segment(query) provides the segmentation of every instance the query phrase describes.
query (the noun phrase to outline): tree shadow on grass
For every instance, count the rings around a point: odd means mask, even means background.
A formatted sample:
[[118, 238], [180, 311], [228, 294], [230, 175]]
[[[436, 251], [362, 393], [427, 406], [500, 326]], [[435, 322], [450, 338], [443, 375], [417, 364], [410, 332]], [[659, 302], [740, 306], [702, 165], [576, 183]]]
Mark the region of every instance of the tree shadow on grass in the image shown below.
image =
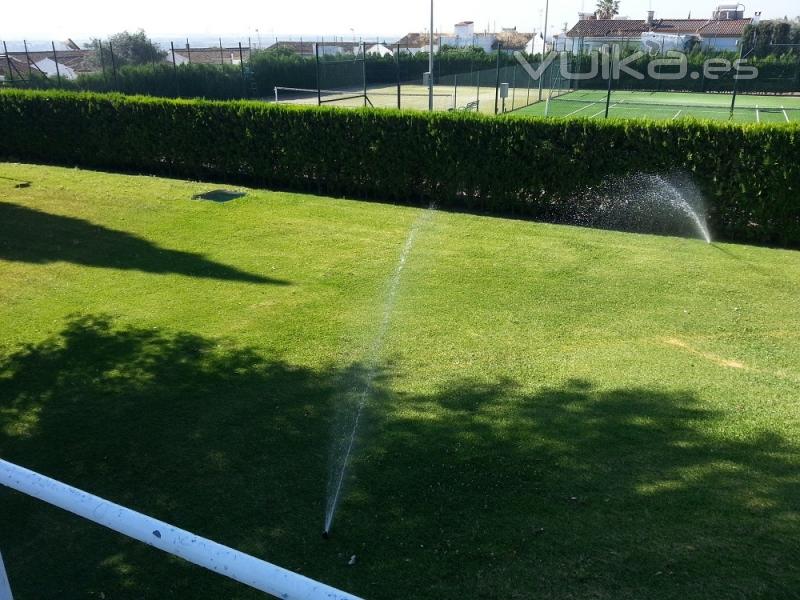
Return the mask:
[[[326, 474], [330, 376], [265, 358], [254, 351], [189, 334], [131, 327], [119, 328], [107, 317], [76, 317], [56, 336], [0, 358], [0, 456], [9, 460], [212, 539], [295, 568], [308, 567], [302, 539], [319, 541]], [[103, 593], [110, 598], [263, 598], [240, 585], [17, 493], [0, 488], [0, 539], [16, 598], [87, 598]]]
[[[774, 433], [746, 433], [730, 414], [709, 409], [691, 393], [638, 388], [600, 389], [585, 380], [524, 394], [512, 379], [488, 384], [456, 379], [433, 394], [413, 395], [393, 391], [390, 367], [309, 370], [266, 358], [252, 350], [183, 333], [115, 326], [107, 317], [82, 317], [72, 320], [59, 335], [0, 359], [0, 456], [164, 520], [368, 598], [791, 598], [800, 587], [796, 560], [800, 530], [798, 445]], [[0, 489], [0, 540], [17, 599], [52, 597], [67, 598], [261, 598], [255, 592], [22, 495]], [[333, 426], [349, 422], [353, 401], [336, 404], [366, 384], [374, 388], [330, 542], [320, 539]], [[357, 554], [356, 567], [345, 566], [351, 554]]]
[[[575, 380], [561, 388], [545, 389], [531, 395], [521, 393], [512, 380], [487, 384], [459, 381], [430, 396], [396, 398], [395, 409], [356, 466], [350, 493], [342, 505], [335, 533], [346, 547], [366, 539], [362, 560], [373, 581], [406, 581], [421, 586], [404, 588], [406, 598], [690, 598], [797, 597], [800, 579], [796, 558], [800, 549], [800, 446], [774, 433], [738, 433], [735, 418], [704, 407], [690, 391], [679, 393], [649, 389], [596, 389], [590, 382]], [[377, 588], [369, 597], [391, 598], [390, 590]]]
[[107, 228], [78, 218], [56, 215], [7, 202], [0, 202], [0, 260], [36, 263], [45, 263], [61, 261], [89, 266], [142, 271], [152, 273], [176, 273], [194, 277], [260, 283], [283, 284], [287, 282], [245, 272], [229, 266], [212, 261], [198, 254], [162, 248], [146, 240], [126, 232]]

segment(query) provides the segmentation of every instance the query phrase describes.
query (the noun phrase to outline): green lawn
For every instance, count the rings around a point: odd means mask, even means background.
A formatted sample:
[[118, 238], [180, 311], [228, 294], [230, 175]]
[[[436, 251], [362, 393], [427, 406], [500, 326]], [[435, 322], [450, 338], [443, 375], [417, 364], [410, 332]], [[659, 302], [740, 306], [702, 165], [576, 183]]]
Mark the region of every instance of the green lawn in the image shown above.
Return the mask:
[[[730, 120], [730, 107], [732, 98], [729, 94], [629, 91], [612, 91], [609, 107], [609, 117], [620, 118], [646, 118], [664, 120], [692, 118], [719, 120]], [[552, 99], [549, 106], [545, 101], [520, 109], [511, 114], [525, 116], [581, 117], [595, 119], [605, 119], [607, 92], [603, 90], [576, 90]], [[761, 122], [768, 123], [800, 122], [800, 96], [757, 96], [740, 94], [737, 98], [733, 121], [749, 123]]]
[[[251, 189], [245, 197], [223, 204], [191, 199], [214, 185], [26, 165], [0, 164], [0, 456], [367, 598], [668, 599], [798, 598], [800, 578], [800, 252], [548, 225]], [[0, 544], [17, 599], [261, 598], [256, 592], [9, 490], [0, 490]], [[333, 431], [346, 417], [346, 400], [368, 374], [372, 347], [379, 349], [374, 381], [343, 502], [329, 542], [320, 538]], [[377, 343], [392, 278], [412, 226], [417, 233], [401, 273], [384, 343]]]

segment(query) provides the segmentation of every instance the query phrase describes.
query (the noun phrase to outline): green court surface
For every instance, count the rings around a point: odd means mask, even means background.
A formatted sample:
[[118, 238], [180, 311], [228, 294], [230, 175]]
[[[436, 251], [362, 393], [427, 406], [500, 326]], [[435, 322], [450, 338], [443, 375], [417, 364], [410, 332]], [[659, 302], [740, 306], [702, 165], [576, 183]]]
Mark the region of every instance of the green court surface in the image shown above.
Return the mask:
[[[465, 110], [468, 104], [471, 110], [494, 115], [496, 93], [494, 85], [488, 86], [446, 85], [436, 84], [434, 88], [434, 111]], [[323, 105], [346, 108], [358, 108], [365, 107], [363, 89], [349, 88], [350, 89], [321, 90], [320, 96]], [[427, 110], [429, 106], [428, 88], [420, 83], [411, 83], [403, 82], [400, 87], [400, 108], [404, 110]], [[396, 84], [370, 84], [367, 89], [368, 106], [376, 108], [398, 108], [398, 89]], [[279, 88], [276, 98], [278, 102], [284, 103], [316, 106], [320, 100], [316, 89]], [[520, 106], [522, 102], [522, 91], [516, 106]], [[511, 106], [510, 98], [506, 106]], [[498, 101], [498, 106], [502, 105], [502, 101]]]
[[[687, 118], [772, 123], [800, 122], [800, 96], [762, 96], [738, 95], [736, 101], [736, 106], [731, 117], [731, 95], [725, 94], [669, 92], [623, 91], [612, 91], [609, 106], [609, 118], [645, 118], [663, 120]], [[519, 116], [542, 116], [601, 119], [605, 118], [607, 92], [603, 90], [576, 90], [513, 112]]]

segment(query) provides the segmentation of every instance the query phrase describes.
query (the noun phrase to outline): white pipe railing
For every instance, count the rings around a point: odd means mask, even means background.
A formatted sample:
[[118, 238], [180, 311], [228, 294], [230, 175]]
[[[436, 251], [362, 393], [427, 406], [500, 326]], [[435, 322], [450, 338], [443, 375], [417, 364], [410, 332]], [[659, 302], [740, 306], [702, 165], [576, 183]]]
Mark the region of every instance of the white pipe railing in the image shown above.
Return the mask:
[[[361, 600], [357, 597], [301, 575], [191, 533], [24, 468], [0, 459], [0, 484], [58, 507], [171, 554], [274, 596], [288, 600]], [[0, 598], [2, 598], [2, 584], [0, 584]]]
[[5, 570], [2, 555], [0, 552], [0, 600], [13, 600], [11, 591], [10, 584], [7, 574]]

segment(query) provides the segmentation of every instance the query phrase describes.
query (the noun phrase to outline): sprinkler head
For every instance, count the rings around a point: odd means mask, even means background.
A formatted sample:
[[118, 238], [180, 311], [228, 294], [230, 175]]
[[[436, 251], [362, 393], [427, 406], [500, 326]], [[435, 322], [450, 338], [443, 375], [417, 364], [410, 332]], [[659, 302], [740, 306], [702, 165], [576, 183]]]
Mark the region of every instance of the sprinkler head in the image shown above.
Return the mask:
[[329, 533], [327, 530], [322, 532], [322, 538], [326, 540], [329, 539]]

